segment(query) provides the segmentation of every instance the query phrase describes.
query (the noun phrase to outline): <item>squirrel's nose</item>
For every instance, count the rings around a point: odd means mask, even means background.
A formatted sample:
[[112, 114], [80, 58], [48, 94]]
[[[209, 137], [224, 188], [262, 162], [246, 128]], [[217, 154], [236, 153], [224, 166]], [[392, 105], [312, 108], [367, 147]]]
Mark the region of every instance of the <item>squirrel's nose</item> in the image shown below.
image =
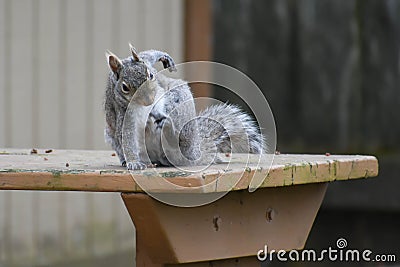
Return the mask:
[[154, 121], [157, 126], [156, 128], [162, 128], [162, 127], [164, 124], [166, 117], [164, 117], [159, 119], [158, 119]]
[[158, 112], [151, 112], [150, 115], [154, 120], [154, 124], [156, 125], [156, 128], [162, 128], [162, 127], [164, 124], [165, 120], [167, 117], [165, 115]]

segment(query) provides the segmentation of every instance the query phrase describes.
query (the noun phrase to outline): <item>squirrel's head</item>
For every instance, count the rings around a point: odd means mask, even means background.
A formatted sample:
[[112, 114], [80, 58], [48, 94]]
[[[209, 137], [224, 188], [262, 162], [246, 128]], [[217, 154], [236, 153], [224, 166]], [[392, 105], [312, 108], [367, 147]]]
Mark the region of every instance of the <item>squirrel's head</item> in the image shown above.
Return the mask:
[[[141, 59], [138, 55], [134, 47], [129, 43], [131, 55], [133, 56], [120, 60], [116, 55], [109, 51], [106, 51], [106, 56], [108, 64], [114, 78], [115, 83], [114, 92], [119, 98], [127, 100], [129, 102], [143, 83], [147, 81], [154, 81], [155, 79], [154, 69]], [[143, 96], [148, 96], [152, 95], [150, 91], [144, 94], [135, 94], [138, 95], [142, 96], [136, 101], [144, 106], [152, 104], [151, 96], [150, 99], [144, 99]]]

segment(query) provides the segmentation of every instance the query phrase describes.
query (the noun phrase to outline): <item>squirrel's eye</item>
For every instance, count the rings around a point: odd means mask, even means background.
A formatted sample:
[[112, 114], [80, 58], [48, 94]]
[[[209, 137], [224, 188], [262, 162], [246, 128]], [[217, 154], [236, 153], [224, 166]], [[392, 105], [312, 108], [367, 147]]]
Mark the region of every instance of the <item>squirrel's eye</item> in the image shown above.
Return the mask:
[[124, 83], [122, 83], [122, 92], [126, 94], [130, 92], [130, 90], [128, 86]]

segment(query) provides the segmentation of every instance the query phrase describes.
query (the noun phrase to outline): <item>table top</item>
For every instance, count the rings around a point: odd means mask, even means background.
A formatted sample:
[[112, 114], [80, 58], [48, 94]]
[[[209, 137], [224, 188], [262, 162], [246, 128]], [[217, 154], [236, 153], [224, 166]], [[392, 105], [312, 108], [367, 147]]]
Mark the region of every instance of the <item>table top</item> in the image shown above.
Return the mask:
[[34, 152], [30, 149], [0, 149], [0, 190], [35, 190], [66, 191], [119, 192], [143, 192], [141, 185], [145, 181], [146, 191], [151, 190], [155, 192], [187, 192], [188, 187], [192, 192], [201, 193], [221, 192], [232, 190], [247, 190], [251, 184], [251, 180], [258, 181], [257, 186], [264, 187], [273, 187], [286, 186], [373, 177], [378, 175], [378, 160], [372, 156], [350, 155], [307, 155], [293, 154], [265, 155], [260, 159], [259, 155], [238, 155], [222, 154], [221, 157], [229, 163], [215, 164], [202, 168], [198, 166], [177, 168], [171, 167], [163, 167], [149, 168], [143, 171], [130, 172], [120, 166], [118, 158], [113, 151], [85, 150], [52, 150], [38, 149]]

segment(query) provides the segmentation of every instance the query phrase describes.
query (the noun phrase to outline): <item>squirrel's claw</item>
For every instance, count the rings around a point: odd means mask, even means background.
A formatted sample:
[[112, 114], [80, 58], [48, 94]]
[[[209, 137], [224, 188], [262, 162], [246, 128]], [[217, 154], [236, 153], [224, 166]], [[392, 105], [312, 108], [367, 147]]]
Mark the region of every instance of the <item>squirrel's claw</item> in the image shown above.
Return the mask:
[[167, 69], [171, 72], [174, 71], [178, 71], [177, 70], [175, 66], [175, 64], [173, 60], [169, 55], [166, 54], [164, 55], [160, 58], [160, 60], [162, 63], [164, 68], [169, 68]]
[[147, 165], [141, 162], [137, 161], [138, 162], [128, 162], [126, 165], [127, 169], [130, 170], [143, 170], [147, 168]]
[[144, 62], [145, 62], [151, 66], [158, 62], [162, 62], [164, 68], [169, 70], [170, 72], [175, 71], [177, 70], [175, 66], [174, 59], [173, 61], [172, 57], [165, 52], [156, 50], [149, 50], [138, 53], [138, 57]]

